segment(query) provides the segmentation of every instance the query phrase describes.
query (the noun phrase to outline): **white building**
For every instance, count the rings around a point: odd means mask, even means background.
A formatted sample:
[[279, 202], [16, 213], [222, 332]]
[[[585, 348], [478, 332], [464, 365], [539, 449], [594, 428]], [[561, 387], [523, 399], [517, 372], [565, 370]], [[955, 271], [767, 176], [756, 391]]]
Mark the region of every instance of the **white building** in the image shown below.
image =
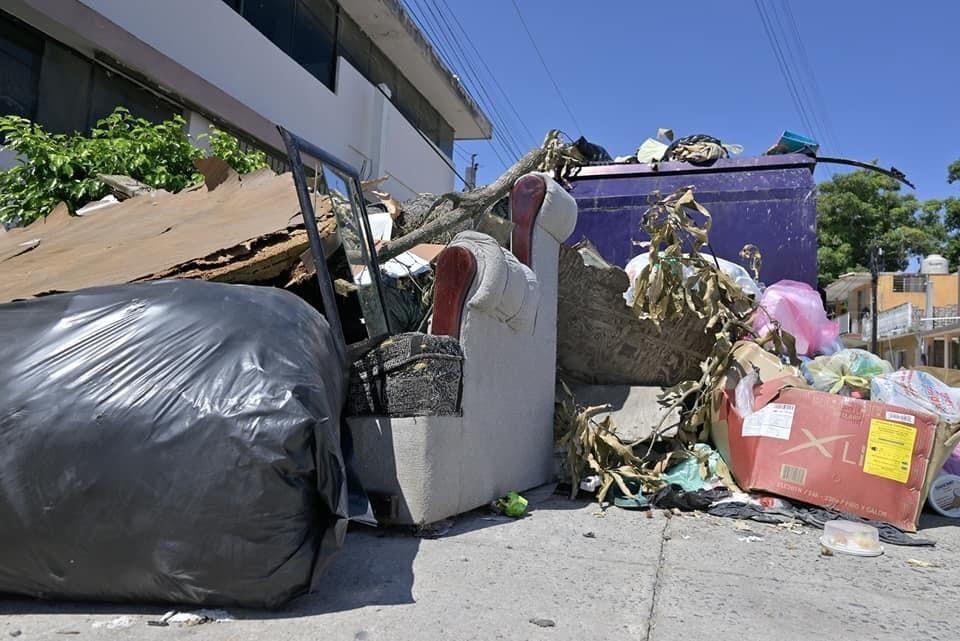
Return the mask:
[[121, 104], [136, 114], [156, 120], [180, 113], [186, 117], [192, 134], [202, 133], [211, 122], [282, 159], [283, 146], [274, 125], [278, 123], [361, 170], [365, 177], [391, 176], [385, 188], [402, 199], [417, 191], [444, 192], [454, 188], [453, 140], [489, 138], [493, 130], [489, 121], [396, 0], [70, 0], [4, 0], [0, 5], [0, 113], [24, 115], [59, 133], [85, 129]]

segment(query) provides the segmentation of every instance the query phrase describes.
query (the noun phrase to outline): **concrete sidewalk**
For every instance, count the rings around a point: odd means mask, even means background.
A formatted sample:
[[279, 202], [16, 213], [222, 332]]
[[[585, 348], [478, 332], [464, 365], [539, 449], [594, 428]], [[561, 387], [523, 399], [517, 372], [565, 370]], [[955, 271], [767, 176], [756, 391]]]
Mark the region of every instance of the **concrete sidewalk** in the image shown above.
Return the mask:
[[[339, 640], [356, 641], [543, 639], [575, 641], [733, 639], [740, 641], [810, 639], [956, 639], [960, 631], [960, 528], [943, 519], [926, 516], [922, 535], [938, 540], [935, 549], [888, 546], [881, 558], [820, 557], [817, 531], [806, 527], [796, 533], [780, 527], [749, 523], [750, 530], [738, 529], [734, 521], [695, 514], [669, 517], [663, 512], [599, 511], [596, 505], [570, 501], [541, 490], [530, 494], [532, 511], [528, 517], [516, 522], [479, 511], [459, 518], [444, 536], [433, 540], [361, 528], [351, 531], [345, 548], [325, 574], [325, 588], [275, 613], [228, 610], [238, 620], [187, 627], [152, 627], [146, 622], [157, 619], [170, 608], [0, 601], [0, 638], [53, 639]], [[908, 558], [934, 563], [936, 567], [918, 570], [907, 563]]]

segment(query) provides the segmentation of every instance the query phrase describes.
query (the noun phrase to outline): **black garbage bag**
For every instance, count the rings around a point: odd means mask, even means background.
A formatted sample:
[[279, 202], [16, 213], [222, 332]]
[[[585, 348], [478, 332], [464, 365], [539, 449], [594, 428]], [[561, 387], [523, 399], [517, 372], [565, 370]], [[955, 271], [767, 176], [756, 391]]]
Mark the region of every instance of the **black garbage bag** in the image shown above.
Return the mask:
[[0, 592], [46, 598], [274, 607], [309, 589], [346, 534], [347, 488], [340, 438], [340, 416], [347, 386], [343, 355], [322, 315], [296, 296], [277, 289], [187, 281], [170, 281], [99, 288], [0, 306], [0, 562]]

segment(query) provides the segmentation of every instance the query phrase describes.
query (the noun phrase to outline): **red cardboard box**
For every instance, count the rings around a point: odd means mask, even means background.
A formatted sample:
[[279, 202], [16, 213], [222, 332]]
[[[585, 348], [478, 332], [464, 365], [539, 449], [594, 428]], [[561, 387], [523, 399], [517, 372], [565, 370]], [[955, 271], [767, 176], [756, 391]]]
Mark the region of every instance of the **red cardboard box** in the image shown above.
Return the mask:
[[754, 388], [754, 413], [744, 419], [735, 408], [733, 390], [724, 391], [717, 418], [729, 442], [729, 466], [734, 478], [743, 489], [763, 491], [889, 523], [914, 533], [925, 496], [923, 490], [937, 431], [937, 419], [933, 416], [889, 405], [810, 390], [791, 388], [788, 381], [773, 380]]

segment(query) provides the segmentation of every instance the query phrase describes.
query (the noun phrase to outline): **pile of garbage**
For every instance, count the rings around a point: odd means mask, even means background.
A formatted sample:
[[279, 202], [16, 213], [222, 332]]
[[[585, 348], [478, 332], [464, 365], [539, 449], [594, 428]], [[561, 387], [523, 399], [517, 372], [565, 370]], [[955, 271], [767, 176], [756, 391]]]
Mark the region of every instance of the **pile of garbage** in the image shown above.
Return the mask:
[[[707, 252], [711, 217], [687, 188], [661, 198], [642, 219], [643, 230], [649, 235], [648, 252], [627, 265], [628, 281], [615, 313], [620, 315], [625, 304], [650, 332], [670, 341], [674, 327], [699, 323], [710, 347], [693, 376], [657, 389], [661, 413], [625, 412], [624, 398], [654, 389], [588, 385], [573, 372], [561, 370], [562, 390], [556, 413], [557, 452], [570, 495], [594, 494], [601, 505], [633, 509], [656, 508], [705, 511], [712, 515], [774, 523], [803, 523], [820, 528], [831, 521], [831, 536], [857, 538], [842, 528], [866, 526], [882, 541], [905, 545], [930, 545], [934, 542], [912, 536], [928, 496], [932, 510], [960, 518], [960, 389], [946, 386], [946, 370], [895, 370], [890, 363], [864, 350], [844, 348], [837, 323], [828, 319], [819, 293], [805, 283], [783, 280], [764, 287], [759, 280], [761, 253], [750, 244], [741, 253], [748, 268], [718, 260]], [[580, 248], [583, 263], [597, 263], [598, 258]], [[619, 408], [603, 404], [604, 396], [618, 401]]]

